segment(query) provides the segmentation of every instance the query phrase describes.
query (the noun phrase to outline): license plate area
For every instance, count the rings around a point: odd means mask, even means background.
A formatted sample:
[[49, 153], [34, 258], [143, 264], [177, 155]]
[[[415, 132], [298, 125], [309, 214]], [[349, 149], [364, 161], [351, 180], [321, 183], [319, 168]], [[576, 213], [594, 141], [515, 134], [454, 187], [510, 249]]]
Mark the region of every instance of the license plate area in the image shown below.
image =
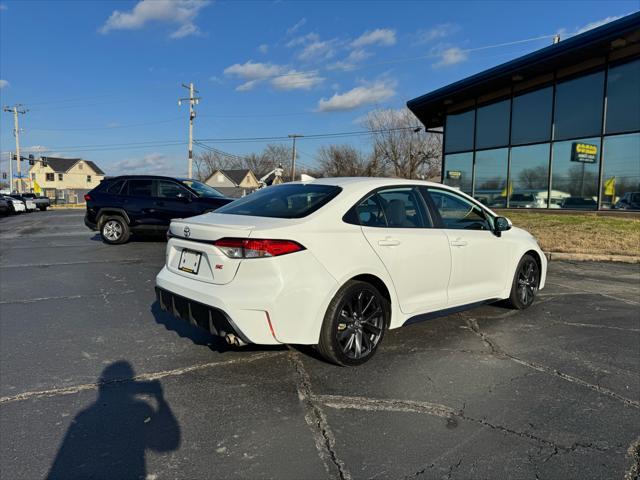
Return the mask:
[[179, 264], [178, 266], [179, 270], [189, 273], [193, 274], [197, 274], [198, 272], [201, 260], [202, 253], [187, 249], [183, 249], [181, 253]]

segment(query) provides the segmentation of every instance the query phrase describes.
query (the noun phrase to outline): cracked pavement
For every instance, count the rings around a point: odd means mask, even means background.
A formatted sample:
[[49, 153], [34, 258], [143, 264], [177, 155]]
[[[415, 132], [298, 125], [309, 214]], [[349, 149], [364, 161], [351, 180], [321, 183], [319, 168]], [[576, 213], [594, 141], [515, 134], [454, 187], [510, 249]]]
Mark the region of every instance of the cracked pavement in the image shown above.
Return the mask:
[[165, 243], [154, 238], [108, 247], [82, 225], [82, 211], [48, 211], [0, 219], [0, 477], [16, 479], [57, 478], [140, 478], [154, 480], [181, 478], [439, 479], [498, 478], [526, 479], [563, 478], [638, 478], [640, 453], [640, 265], [551, 262], [547, 287], [528, 311], [518, 312], [492, 305], [388, 332], [375, 359], [359, 368], [346, 369], [326, 364], [309, 347], [231, 349], [218, 339], [169, 316], [154, 303], [154, 277], [163, 264]]

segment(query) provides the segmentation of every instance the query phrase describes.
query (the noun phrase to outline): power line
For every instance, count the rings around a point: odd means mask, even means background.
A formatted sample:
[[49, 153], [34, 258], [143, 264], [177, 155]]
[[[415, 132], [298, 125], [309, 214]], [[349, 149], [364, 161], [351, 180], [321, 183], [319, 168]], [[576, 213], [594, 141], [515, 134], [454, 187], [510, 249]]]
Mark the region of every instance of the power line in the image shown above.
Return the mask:
[[30, 128], [29, 131], [58, 131], [62, 132], [69, 131], [83, 131], [106, 130], [110, 130], [124, 128], [130, 128], [134, 127], [170, 123], [177, 122], [178, 120], [182, 120], [182, 117], [175, 117], [171, 119], [148, 122], [144, 122], [120, 125], [118, 124], [110, 126], [96, 127], [68, 128], [54, 129], [56, 128]]

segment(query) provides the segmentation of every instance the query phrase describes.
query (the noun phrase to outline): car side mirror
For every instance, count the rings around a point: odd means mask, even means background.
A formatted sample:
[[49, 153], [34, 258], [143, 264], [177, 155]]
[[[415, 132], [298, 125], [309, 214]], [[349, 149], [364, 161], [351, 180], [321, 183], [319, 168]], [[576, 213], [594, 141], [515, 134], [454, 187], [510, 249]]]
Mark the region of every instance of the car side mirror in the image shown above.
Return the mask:
[[494, 220], [494, 232], [497, 236], [501, 236], [502, 231], [507, 231], [511, 229], [512, 225], [511, 221], [508, 218], [504, 217], [496, 217]]

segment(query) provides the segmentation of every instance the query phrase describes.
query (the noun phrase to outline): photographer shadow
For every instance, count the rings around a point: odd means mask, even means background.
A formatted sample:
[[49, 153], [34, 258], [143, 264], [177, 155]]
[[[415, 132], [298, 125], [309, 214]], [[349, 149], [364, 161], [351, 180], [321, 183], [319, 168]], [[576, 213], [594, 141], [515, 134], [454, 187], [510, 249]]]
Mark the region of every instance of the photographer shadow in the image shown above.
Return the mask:
[[128, 361], [116, 361], [104, 369], [98, 382], [99, 394], [94, 403], [76, 415], [67, 432], [47, 477], [51, 480], [58, 479], [114, 478], [123, 479], [143, 479], [147, 476], [145, 451], [166, 452], [177, 450], [180, 444], [180, 427], [164, 397], [160, 381], [139, 381], [134, 379], [135, 373]]

